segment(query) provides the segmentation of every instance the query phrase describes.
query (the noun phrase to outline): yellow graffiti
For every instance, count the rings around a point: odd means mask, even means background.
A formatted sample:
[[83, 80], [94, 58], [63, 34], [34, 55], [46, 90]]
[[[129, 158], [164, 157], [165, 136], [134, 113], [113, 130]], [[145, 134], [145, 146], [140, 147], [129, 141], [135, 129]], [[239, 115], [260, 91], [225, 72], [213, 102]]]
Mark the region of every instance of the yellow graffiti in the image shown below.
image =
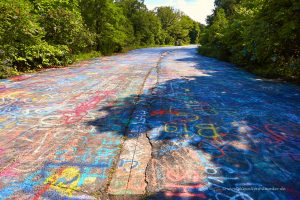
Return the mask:
[[[219, 135], [214, 125], [212, 124], [198, 124], [194, 126], [197, 128], [198, 128], [197, 133], [201, 136], [208, 138], [215, 138], [219, 137]], [[208, 135], [206, 134], [204, 134], [205, 129], [206, 130], [210, 131], [213, 133]]]
[[15, 91], [11, 92], [2, 94], [0, 94], [0, 98], [8, 98], [8, 97], [12, 98], [16, 98], [22, 95], [24, 95], [28, 94], [23, 91]]
[[93, 72], [88, 72], [87, 75], [95, 75], [99, 73]]
[[74, 196], [73, 195], [73, 191], [75, 191], [81, 189], [77, 186], [80, 179], [80, 170], [76, 168], [72, 167], [70, 167], [65, 169], [64, 169], [60, 175], [55, 174], [53, 175], [52, 175], [45, 180], [44, 184], [50, 184], [50, 188], [55, 190], [61, 193], [70, 197]]
[[86, 179], [85, 177], [84, 184], [91, 184], [95, 183], [97, 178], [95, 177], [87, 177]]
[[172, 132], [170, 133], [174, 132], [177, 132], [178, 129], [175, 124], [173, 125], [169, 124], [165, 124], [164, 129], [165, 132]]
[[0, 117], [0, 124], [1, 122], [0, 130], [11, 129], [13, 129], [14, 128], [16, 124], [16, 120], [13, 120], [8, 117]]

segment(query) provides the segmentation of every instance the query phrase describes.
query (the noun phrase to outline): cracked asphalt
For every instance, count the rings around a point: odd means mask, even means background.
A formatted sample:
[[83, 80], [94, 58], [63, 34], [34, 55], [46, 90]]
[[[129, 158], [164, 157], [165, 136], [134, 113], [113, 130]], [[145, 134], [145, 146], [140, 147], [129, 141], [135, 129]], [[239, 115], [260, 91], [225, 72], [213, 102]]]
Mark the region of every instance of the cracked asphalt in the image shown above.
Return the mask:
[[0, 199], [142, 199], [242, 199], [249, 200], [300, 199], [300, 164], [300, 86], [263, 79], [248, 73], [228, 63], [198, 55], [196, 46], [136, 49], [128, 53], [81, 62], [65, 68], [47, 70], [37, 73], [19, 76], [0, 81]]

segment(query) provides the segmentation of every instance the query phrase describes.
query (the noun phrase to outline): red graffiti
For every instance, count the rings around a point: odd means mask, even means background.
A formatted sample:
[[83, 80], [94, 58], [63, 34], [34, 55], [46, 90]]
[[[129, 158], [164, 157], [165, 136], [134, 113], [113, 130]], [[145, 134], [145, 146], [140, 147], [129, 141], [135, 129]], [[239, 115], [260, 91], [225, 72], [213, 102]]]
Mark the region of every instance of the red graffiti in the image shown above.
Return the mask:
[[160, 110], [155, 110], [157, 111], [153, 111], [149, 114], [152, 116], [161, 115], [171, 114], [175, 115], [179, 115], [179, 112], [178, 111], [174, 111]]
[[255, 126], [250, 126], [253, 128], [262, 132], [262, 133], [266, 133], [264, 134], [268, 135], [277, 142], [281, 142], [287, 139], [286, 138], [286, 137], [282, 135], [281, 135], [275, 131], [271, 129], [273, 128], [272, 127], [276, 126], [277, 125], [268, 124], [267, 123], [264, 127], [265, 130], [263, 130]]
[[186, 180], [192, 180], [194, 182], [199, 182], [199, 180], [202, 180], [202, 176], [200, 175], [198, 171], [186, 170], [187, 169], [175, 168], [169, 167], [165, 169], [166, 171], [166, 178], [170, 181], [174, 182], [178, 182]]
[[[284, 188], [288, 191], [287, 192], [291, 194], [295, 197], [297, 197], [297, 199], [300, 199], [300, 193], [292, 188], [290, 187], [286, 187]], [[290, 199], [292, 199], [291, 197]]]
[[87, 115], [88, 111], [95, 108], [99, 102], [100, 102], [108, 95], [112, 94], [114, 92], [105, 92], [104, 94], [100, 95], [98, 94], [87, 101], [79, 104], [74, 110], [64, 111], [63, 112], [63, 120], [65, 124], [71, 124], [75, 123], [79, 121], [86, 115]]
[[283, 183], [274, 183], [275, 186], [276, 184], [276, 186], [284, 189], [291, 195], [292, 195], [292, 197], [290, 196], [288, 199], [289, 200], [300, 199], [300, 193], [290, 186], [287, 185]]
[[[272, 133], [272, 135], [276, 140], [281, 141], [286, 140], [286, 137], [282, 135], [281, 135], [274, 130], [276, 127], [279, 128], [275, 125], [269, 124], [267, 124], [266, 123], [265, 128], [271, 135]], [[277, 129], [283, 132], [286, 132], [282, 129]]]

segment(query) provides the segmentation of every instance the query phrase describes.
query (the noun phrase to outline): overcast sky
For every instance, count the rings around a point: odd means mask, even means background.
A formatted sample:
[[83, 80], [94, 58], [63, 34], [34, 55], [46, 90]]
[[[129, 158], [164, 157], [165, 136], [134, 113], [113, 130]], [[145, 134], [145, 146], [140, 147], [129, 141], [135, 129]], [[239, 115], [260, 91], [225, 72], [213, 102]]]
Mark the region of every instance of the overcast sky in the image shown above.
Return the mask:
[[205, 22], [206, 16], [211, 14], [214, 7], [214, 0], [145, 0], [145, 3], [149, 9], [152, 9], [159, 6], [171, 6], [181, 10], [182, 11], [196, 21], [200, 22], [204, 24], [205, 24]]

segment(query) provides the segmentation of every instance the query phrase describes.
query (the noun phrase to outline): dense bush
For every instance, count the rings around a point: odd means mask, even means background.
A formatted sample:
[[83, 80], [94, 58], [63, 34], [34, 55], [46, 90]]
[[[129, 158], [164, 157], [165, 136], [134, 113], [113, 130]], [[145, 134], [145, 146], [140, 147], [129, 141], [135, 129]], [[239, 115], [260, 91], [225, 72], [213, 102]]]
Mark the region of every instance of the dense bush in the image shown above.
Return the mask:
[[1, 77], [4, 77], [17, 74], [17, 71], [25, 71], [30, 69], [39, 68], [43, 66], [60, 65], [70, 63], [70, 58], [69, 49], [64, 46], [53, 46], [42, 40], [45, 36], [45, 32], [39, 25], [37, 16], [32, 13], [33, 6], [29, 1], [23, 0], [18, 1], [10, 0], [0, 2], [0, 22], [1, 20], [0, 29], [0, 62], [1, 60], [0, 69]]
[[36, 68], [40, 68], [48, 66], [58, 66], [70, 64], [72, 62], [72, 58], [69, 52], [69, 51], [68, 47], [64, 45], [54, 46], [50, 45], [45, 42], [43, 42], [36, 45], [29, 46], [19, 50], [19, 54], [14, 57], [13, 60], [13, 65], [22, 70], [28, 70]]
[[200, 53], [230, 61], [267, 77], [280, 77], [286, 79], [291, 79], [295, 81], [300, 81], [300, 6], [300, 2], [295, 0], [215, 0], [216, 7], [213, 14], [208, 19], [208, 25], [202, 35]]

